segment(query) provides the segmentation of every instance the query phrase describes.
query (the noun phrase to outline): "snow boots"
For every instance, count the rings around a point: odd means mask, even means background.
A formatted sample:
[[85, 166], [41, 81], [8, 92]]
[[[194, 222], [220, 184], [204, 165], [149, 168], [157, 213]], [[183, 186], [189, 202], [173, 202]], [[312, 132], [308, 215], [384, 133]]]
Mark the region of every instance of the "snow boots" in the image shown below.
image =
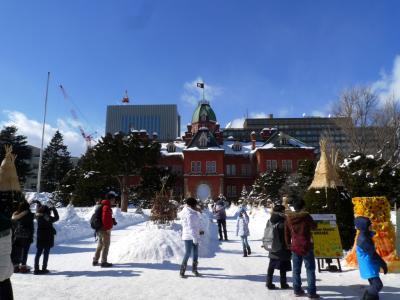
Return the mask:
[[246, 247], [243, 247], [243, 257], [247, 257], [248, 256], [247, 249]]
[[196, 260], [194, 263], [193, 261], [192, 269], [192, 273], [197, 277], [201, 276], [200, 275], [198, 272], [197, 266], [198, 268], [198, 263]]
[[247, 252], [249, 256], [251, 254], [251, 250], [250, 246], [247, 246]]
[[103, 268], [108, 268], [113, 266], [113, 264], [108, 262], [102, 262], [100, 266]]
[[186, 278], [185, 274], [186, 268], [186, 264], [182, 264], [180, 268], [180, 273], [179, 273], [181, 278]]
[[271, 290], [276, 289], [276, 286], [272, 283], [273, 277], [273, 275], [268, 274], [267, 277], [266, 283], [266, 287]]
[[373, 295], [367, 292], [369, 291], [367, 290], [366, 289], [361, 299], [362, 300], [379, 300], [379, 295]]
[[289, 289], [290, 287], [287, 283], [287, 279], [286, 272], [284, 271], [280, 271], [280, 283], [281, 289]]

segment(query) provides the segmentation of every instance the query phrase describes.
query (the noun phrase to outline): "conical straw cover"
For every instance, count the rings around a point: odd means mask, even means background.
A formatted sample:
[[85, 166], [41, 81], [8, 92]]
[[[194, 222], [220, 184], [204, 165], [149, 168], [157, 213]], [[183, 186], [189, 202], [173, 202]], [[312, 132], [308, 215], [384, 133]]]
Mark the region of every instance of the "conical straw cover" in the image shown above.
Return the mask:
[[320, 148], [321, 152], [320, 159], [317, 164], [315, 172], [314, 178], [309, 188], [309, 189], [313, 188], [317, 189], [324, 188], [335, 188], [339, 186], [343, 186], [343, 185], [335, 169], [334, 164], [336, 157], [331, 157], [327, 152], [327, 139], [320, 139]]
[[15, 165], [15, 157], [16, 157], [12, 152], [12, 146], [6, 145], [5, 148], [5, 157], [2, 162], [0, 168], [0, 191], [19, 191], [21, 190]]

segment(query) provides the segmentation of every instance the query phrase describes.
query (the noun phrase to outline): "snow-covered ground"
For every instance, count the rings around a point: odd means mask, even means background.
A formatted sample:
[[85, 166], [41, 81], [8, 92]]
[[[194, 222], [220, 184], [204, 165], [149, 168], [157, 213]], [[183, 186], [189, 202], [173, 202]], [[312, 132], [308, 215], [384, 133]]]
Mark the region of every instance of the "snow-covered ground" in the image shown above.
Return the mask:
[[[295, 299], [291, 290], [282, 290], [268, 291], [265, 286], [265, 276], [268, 263], [267, 252], [262, 248], [260, 240], [269, 214], [266, 210], [249, 210], [251, 235], [250, 242], [253, 252], [251, 256], [246, 258], [242, 257], [241, 243], [238, 237], [234, 236], [236, 225], [235, 214], [237, 208], [232, 207], [228, 212], [227, 224], [229, 241], [219, 242], [216, 235], [216, 225], [204, 215], [203, 220], [208, 227], [203, 241], [203, 247], [208, 244], [208, 251], [200, 250], [199, 269], [203, 276], [198, 278], [191, 276], [184, 280], [178, 276], [180, 259], [183, 253], [183, 243], [179, 238], [179, 222], [163, 229], [149, 223], [145, 217], [131, 213], [125, 214], [115, 211], [119, 224], [112, 233], [112, 240], [109, 257], [115, 264], [111, 269], [104, 269], [90, 265], [96, 245], [93, 237], [81, 228], [91, 214], [91, 209], [60, 209], [61, 220], [58, 225], [57, 245], [52, 249], [49, 262], [50, 275], [14, 274], [12, 278], [15, 299], [272, 299]], [[357, 270], [352, 270], [345, 267], [342, 273], [317, 273], [317, 289], [324, 299], [359, 299], [368, 282], [361, 279]], [[400, 274], [381, 275], [385, 286], [380, 299], [400, 299]], [[34, 246], [27, 262], [32, 266]], [[67, 235], [66, 231], [83, 231], [74, 235]], [[76, 220], [68, 224], [67, 217]], [[287, 277], [291, 285], [291, 271]], [[74, 227], [75, 222], [81, 225]], [[191, 275], [189, 267], [188, 275]]]

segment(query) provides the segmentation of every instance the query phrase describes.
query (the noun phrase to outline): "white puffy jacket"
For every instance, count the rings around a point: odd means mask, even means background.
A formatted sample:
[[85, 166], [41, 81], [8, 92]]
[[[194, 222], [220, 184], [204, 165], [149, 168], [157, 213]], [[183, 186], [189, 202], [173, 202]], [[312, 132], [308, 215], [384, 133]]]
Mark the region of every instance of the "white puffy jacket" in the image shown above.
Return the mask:
[[0, 238], [0, 282], [10, 278], [13, 273], [13, 267], [10, 256], [11, 254], [12, 245], [11, 240], [11, 233], [3, 237], [2, 235]]
[[182, 222], [181, 221], [182, 227], [182, 240], [193, 240], [193, 244], [198, 244], [200, 235], [201, 227], [201, 222], [199, 214], [200, 213], [186, 205], [179, 214], [178, 214]]

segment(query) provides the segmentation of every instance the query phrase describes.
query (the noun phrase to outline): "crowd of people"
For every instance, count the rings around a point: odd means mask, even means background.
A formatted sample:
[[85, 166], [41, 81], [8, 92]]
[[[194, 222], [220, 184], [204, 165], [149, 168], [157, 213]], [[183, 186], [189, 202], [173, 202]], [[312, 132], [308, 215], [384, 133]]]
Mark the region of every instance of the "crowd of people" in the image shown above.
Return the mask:
[[[273, 282], [273, 275], [275, 270], [279, 270], [281, 289], [292, 289], [296, 297], [306, 296], [310, 299], [318, 299], [321, 297], [317, 292], [315, 272], [316, 268], [312, 235], [312, 230], [317, 229], [317, 224], [305, 209], [305, 203], [302, 199], [293, 204], [293, 211], [286, 206], [279, 204], [273, 206], [270, 218], [267, 224], [263, 239], [263, 245], [269, 253], [269, 261], [266, 279], [266, 286], [270, 291], [278, 288]], [[356, 241], [356, 249], [361, 278], [368, 280], [369, 286], [365, 291], [361, 300], [378, 300], [380, 291], [383, 287], [379, 274], [381, 267], [385, 275], [388, 270], [385, 262], [377, 253], [372, 239], [373, 235], [371, 222], [367, 217], [357, 216], [355, 220], [355, 227], [360, 232]], [[201, 276], [197, 270], [198, 262], [198, 247], [200, 235], [204, 233], [202, 229], [199, 215], [201, 212], [197, 205], [196, 198], [187, 198], [185, 206], [179, 215], [182, 221], [182, 239], [185, 245], [185, 254], [180, 269], [180, 276], [184, 279], [189, 257], [193, 252], [193, 261], [192, 272], [197, 276]], [[249, 218], [245, 206], [241, 206], [237, 212], [236, 229], [236, 235], [241, 238], [243, 249], [243, 257], [247, 257], [252, 252], [248, 242], [249, 230]], [[226, 225], [226, 205], [221, 197], [212, 207], [212, 211], [217, 222], [220, 241], [228, 240]], [[301, 272], [303, 263], [306, 271], [307, 285], [307, 294], [302, 287]], [[292, 271], [292, 281], [293, 287], [288, 286], [286, 273]]]
[[[266, 279], [266, 286], [270, 291], [278, 288], [273, 282], [273, 275], [275, 270], [279, 270], [281, 289], [293, 289], [294, 295], [299, 297], [306, 296], [311, 299], [318, 299], [315, 271], [315, 260], [313, 248], [312, 231], [317, 226], [309, 213], [304, 210], [304, 201], [300, 200], [293, 204], [294, 211], [290, 211], [285, 206], [278, 204], [274, 206], [267, 224], [263, 240], [263, 246], [269, 253], [269, 260]], [[0, 213], [0, 291], [1, 299], [13, 299], [11, 283], [9, 279], [12, 272], [19, 273], [28, 273], [27, 260], [29, 250], [34, 238], [34, 219], [37, 219], [36, 246], [36, 253], [34, 261], [34, 275], [49, 274], [48, 265], [50, 250], [54, 245], [54, 238], [56, 231], [53, 224], [59, 220], [57, 209], [51, 204], [44, 205], [37, 201], [30, 203], [23, 200], [9, 218], [4, 214]], [[372, 238], [371, 221], [365, 217], [355, 217], [355, 226], [360, 232], [356, 241], [356, 248], [361, 278], [369, 280], [369, 285], [361, 299], [366, 300], [374, 300], [379, 299], [379, 292], [384, 287], [379, 277], [380, 268], [387, 274], [387, 266], [383, 259], [377, 254]], [[179, 273], [182, 278], [186, 278], [185, 274], [189, 258], [192, 254], [192, 273], [196, 276], [202, 276], [198, 271], [198, 254], [200, 238], [204, 233], [200, 216], [202, 212], [196, 199], [192, 198], [186, 198], [184, 207], [178, 215], [181, 220], [182, 230], [182, 239], [184, 243], [185, 253], [180, 268]], [[98, 215], [100, 224], [96, 229], [96, 236], [98, 243], [92, 262], [92, 266], [111, 267], [112, 263], [108, 262], [107, 258], [111, 240], [111, 230], [117, 223], [113, 217], [111, 208], [115, 203], [117, 195], [113, 192], [109, 192], [104, 200], [98, 203], [94, 215]], [[236, 229], [236, 236], [240, 237], [243, 249], [243, 258], [251, 254], [251, 250], [248, 240], [250, 234], [249, 225], [249, 217], [245, 206], [241, 206], [237, 212]], [[218, 225], [218, 235], [221, 242], [228, 240], [226, 222], [226, 203], [221, 197], [212, 207], [212, 213]], [[302, 287], [301, 272], [303, 261], [305, 266], [307, 281], [307, 294]], [[289, 270], [293, 273], [293, 287], [288, 286], [286, 274]], [[11, 255], [14, 270], [7, 268], [6, 261]], [[36, 214], [31, 213], [31, 204], [36, 203]], [[42, 268], [40, 268], [40, 259], [43, 254]], [[93, 216], [91, 222], [96, 221]], [[11, 232], [11, 239], [7, 236]]]

